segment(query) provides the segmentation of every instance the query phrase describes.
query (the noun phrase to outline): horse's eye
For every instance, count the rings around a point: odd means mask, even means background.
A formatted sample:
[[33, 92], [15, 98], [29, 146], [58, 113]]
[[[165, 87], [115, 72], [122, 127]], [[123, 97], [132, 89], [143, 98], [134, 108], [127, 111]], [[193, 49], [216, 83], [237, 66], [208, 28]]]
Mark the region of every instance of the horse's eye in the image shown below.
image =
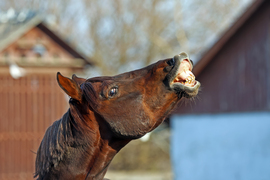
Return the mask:
[[108, 96], [111, 97], [112, 97], [117, 94], [118, 90], [118, 88], [116, 87], [114, 87], [110, 89]]
[[173, 66], [175, 65], [175, 61], [173, 57], [172, 59], [168, 60], [167, 63], [168, 65]]

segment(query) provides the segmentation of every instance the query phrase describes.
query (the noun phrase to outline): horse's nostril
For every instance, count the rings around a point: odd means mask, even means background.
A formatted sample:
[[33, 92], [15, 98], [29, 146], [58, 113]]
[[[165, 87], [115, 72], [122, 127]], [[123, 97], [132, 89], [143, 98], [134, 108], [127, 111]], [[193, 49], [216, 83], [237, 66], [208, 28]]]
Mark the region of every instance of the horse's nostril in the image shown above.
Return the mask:
[[192, 60], [190, 60], [190, 61], [193, 67], [194, 64]]
[[171, 59], [168, 61], [167, 62], [168, 65], [173, 66], [175, 65], [175, 61], [173, 57], [172, 59]]

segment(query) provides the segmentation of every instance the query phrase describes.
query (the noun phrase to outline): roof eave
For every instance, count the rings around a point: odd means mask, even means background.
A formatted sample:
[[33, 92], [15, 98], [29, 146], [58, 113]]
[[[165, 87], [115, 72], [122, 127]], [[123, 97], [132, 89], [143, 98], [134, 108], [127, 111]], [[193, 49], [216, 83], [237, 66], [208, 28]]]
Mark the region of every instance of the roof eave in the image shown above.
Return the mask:
[[66, 50], [75, 57], [78, 58], [83, 59], [85, 62], [85, 64], [94, 65], [94, 62], [93, 62], [88, 58], [80, 53], [76, 50], [74, 49], [76, 48], [70, 47], [72, 46], [68, 44], [62, 39], [61, 39], [59, 35], [58, 35], [54, 32], [49, 29], [45, 23], [42, 22], [38, 24], [37, 27], [49, 36], [54, 40]]
[[1, 41], [0, 46], [0, 52], [6, 48], [22, 36], [31, 29], [36, 26], [40, 23], [42, 22], [42, 21], [41, 17], [37, 15], [37, 16], [34, 17], [26, 23], [19, 28], [14, 32], [11, 35], [10, 33], [10, 37], [8, 37]]

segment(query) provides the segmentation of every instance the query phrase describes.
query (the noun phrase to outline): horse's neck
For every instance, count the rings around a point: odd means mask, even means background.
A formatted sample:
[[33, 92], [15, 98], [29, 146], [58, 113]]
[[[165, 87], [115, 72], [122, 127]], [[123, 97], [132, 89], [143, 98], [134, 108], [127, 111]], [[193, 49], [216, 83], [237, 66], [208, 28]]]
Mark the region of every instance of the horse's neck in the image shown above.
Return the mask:
[[114, 156], [118, 153], [120, 149], [126, 145], [129, 141], [125, 140], [124, 141], [116, 140], [118, 141], [108, 140], [104, 140], [101, 137], [95, 147], [90, 147], [88, 148], [86, 153], [90, 155], [88, 159], [88, 173], [87, 178], [92, 179], [102, 179], [107, 171], [108, 167], [112, 160]]
[[111, 148], [107, 143], [108, 142], [102, 142], [101, 143], [102, 139], [99, 144], [95, 147], [89, 148], [88, 152], [92, 152], [92, 153], [88, 160], [89, 161], [88, 166], [88, 173], [87, 177], [90, 179], [101, 179], [103, 178], [112, 159], [115, 155], [116, 155], [117, 151]]
[[113, 140], [111, 139], [110, 141], [101, 139], [99, 148], [96, 149], [96, 153], [93, 157], [92, 155], [93, 161], [94, 162], [90, 165], [88, 177], [93, 177], [93, 179], [102, 179], [104, 176], [107, 170], [109, 165], [111, 162], [113, 158], [120, 150], [122, 148], [129, 142], [131, 141], [129, 140]]
[[130, 140], [120, 140], [113, 137], [110, 130], [106, 124], [102, 121], [96, 119], [97, 115], [93, 116], [90, 112], [88, 115], [88, 119], [91, 120], [91, 124], [87, 125], [92, 128], [91, 129], [92, 132], [89, 133], [87, 138], [84, 139], [88, 141], [87, 143], [86, 141], [87, 147], [88, 148], [83, 148], [84, 151], [83, 156], [87, 155], [87, 158], [85, 158], [85, 164], [88, 164], [87, 170], [88, 174], [87, 175], [87, 179], [102, 179], [104, 176], [110, 163], [115, 155], [117, 154], [119, 150], [127, 144]]

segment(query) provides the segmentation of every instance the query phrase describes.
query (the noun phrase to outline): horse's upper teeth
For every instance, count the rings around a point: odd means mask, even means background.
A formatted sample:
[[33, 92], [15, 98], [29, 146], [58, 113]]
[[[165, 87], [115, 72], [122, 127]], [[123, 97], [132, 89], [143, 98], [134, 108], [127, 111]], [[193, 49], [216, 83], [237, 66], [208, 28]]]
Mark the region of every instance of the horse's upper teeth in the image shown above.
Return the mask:
[[193, 77], [189, 76], [186, 80], [186, 82], [191, 82], [193, 79]]

